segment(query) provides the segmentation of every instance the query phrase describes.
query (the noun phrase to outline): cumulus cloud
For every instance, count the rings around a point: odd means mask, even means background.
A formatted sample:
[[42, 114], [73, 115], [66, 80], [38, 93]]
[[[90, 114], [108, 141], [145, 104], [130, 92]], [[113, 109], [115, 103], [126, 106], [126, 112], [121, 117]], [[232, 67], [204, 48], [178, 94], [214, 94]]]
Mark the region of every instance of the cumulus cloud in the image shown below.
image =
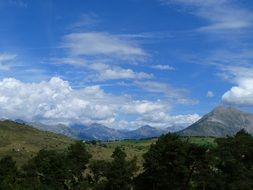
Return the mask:
[[123, 106], [122, 107], [123, 112], [126, 113], [139, 114], [143, 114], [154, 113], [154, 112], [168, 109], [168, 105], [167, 107], [165, 104], [158, 100], [159, 101], [154, 102], [144, 101], [136, 101], [130, 102]]
[[69, 83], [58, 78], [54, 77], [49, 82], [31, 83], [24, 83], [12, 78], [3, 79], [0, 83], [0, 116], [8, 118], [19, 118], [30, 121], [36, 120], [44, 122], [60, 122], [64, 123], [75, 122], [89, 122], [90, 120], [107, 122], [113, 120], [114, 116], [113, 107], [112, 105], [106, 105], [105, 101], [109, 98], [104, 93], [98, 86], [89, 87], [79, 90], [74, 90], [70, 87]]
[[237, 81], [237, 86], [234, 86], [222, 96], [223, 103], [224, 102], [230, 104], [240, 105], [247, 106], [253, 106], [253, 78], [239, 78]]
[[194, 113], [196, 114], [177, 115], [170, 115], [164, 112], [155, 112], [151, 114], [146, 114], [139, 118], [134, 121], [128, 122], [124, 122], [118, 123], [124, 126], [125, 125], [127, 125], [133, 128], [137, 126], [142, 126], [148, 124], [154, 127], [165, 128], [175, 126], [182, 126], [186, 127], [197, 121], [201, 118], [198, 114]]
[[[73, 89], [68, 82], [57, 77], [53, 77], [48, 81], [44, 81], [37, 83], [25, 83], [13, 78], [6, 78], [0, 81], [0, 118], [17, 119], [22, 119], [28, 121], [34, 121], [52, 124], [61, 123], [67, 124], [72, 123], [84, 123], [84, 124], [96, 122], [107, 125], [111, 127], [120, 127], [122, 123], [126, 123], [125, 127], [131, 126], [131, 123], [140, 124], [141, 121], [146, 124], [154, 124], [161, 127], [166, 125], [170, 125], [170, 122], [176, 122], [176, 118], [187, 123], [194, 120], [189, 120], [189, 116], [175, 116], [173, 120], [166, 114], [170, 104], [159, 100], [155, 101], [141, 100], [135, 100], [125, 96], [118, 96], [109, 94], [103, 91], [100, 86], [96, 85], [78, 89]], [[134, 120], [121, 120], [129, 115], [133, 115], [138, 118], [139, 123]], [[157, 113], [163, 113], [160, 117], [166, 118], [162, 120], [157, 120], [157, 123], [155, 124], [155, 118]]]

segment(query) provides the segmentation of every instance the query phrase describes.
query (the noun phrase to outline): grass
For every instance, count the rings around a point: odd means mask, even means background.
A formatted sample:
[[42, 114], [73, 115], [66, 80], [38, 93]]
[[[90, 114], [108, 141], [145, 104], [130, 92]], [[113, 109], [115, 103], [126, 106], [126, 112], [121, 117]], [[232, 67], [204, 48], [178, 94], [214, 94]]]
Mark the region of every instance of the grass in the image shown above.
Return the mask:
[[97, 160], [110, 160], [113, 152], [116, 147], [120, 147], [126, 152], [128, 160], [129, 159], [133, 159], [131, 158], [137, 157], [139, 163], [142, 163], [143, 160], [142, 157], [143, 154], [148, 151], [150, 145], [156, 141], [157, 139], [155, 138], [153, 139], [133, 140], [123, 140], [119, 141], [103, 142], [96, 143], [95, 145], [93, 144], [88, 144], [87, 147], [93, 156], [92, 159]]
[[[19, 166], [23, 165], [26, 161], [34, 156], [39, 150], [44, 149], [54, 149], [62, 151], [66, 149], [74, 140], [64, 136], [48, 132], [41, 131], [33, 128], [10, 121], [0, 121], [0, 158], [6, 155], [12, 156], [16, 161]], [[117, 146], [121, 147], [127, 154], [129, 160], [134, 157], [137, 157], [140, 166], [143, 161], [142, 155], [147, 152], [151, 144], [156, 142], [157, 138], [151, 138], [153, 139], [131, 140], [126, 140], [106, 142], [87, 143], [87, 148], [92, 155], [92, 160], [110, 160], [114, 150]], [[208, 146], [215, 146], [214, 139], [216, 138], [206, 137], [182, 137], [183, 140], [188, 140], [192, 143]]]
[[[87, 146], [88, 150], [92, 153], [93, 157], [93, 159], [100, 160], [110, 160], [112, 154], [114, 150], [117, 146], [121, 147], [127, 154], [128, 158], [130, 159], [136, 156], [138, 160], [138, 163], [141, 164], [143, 160], [142, 155], [146, 152], [147, 152], [151, 144], [156, 142], [158, 138], [151, 138], [153, 139], [132, 140], [126, 140], [107, 142], [99, 142], [94, 145], [95, 144], [88, 144]], [[215, 138], [211, 137], [182, 137], [183, 140], [189, 140], [191, 143], [200, 145], [201, 146], [215, 146], [215, 141], [214, 143]]]
[[18, 165], [24, 164], [27, 160], [35, 155], [39, 150], [44, 149], [52, 149], [63, 150], [69, 146], [70, 144], [74, 142], [72, 139], [59, 135], [48, 132], [41, 131], [24, 125], [18, 124], [12, 121], [0, 121], [0, 158], [6, 155], [10, 155], [14, 158]]

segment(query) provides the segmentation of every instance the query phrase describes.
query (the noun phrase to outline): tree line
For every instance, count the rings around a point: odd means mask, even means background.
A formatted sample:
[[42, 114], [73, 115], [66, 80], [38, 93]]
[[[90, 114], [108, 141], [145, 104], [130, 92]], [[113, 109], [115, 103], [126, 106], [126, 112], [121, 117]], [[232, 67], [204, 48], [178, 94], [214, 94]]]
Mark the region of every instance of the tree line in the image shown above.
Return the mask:
[[0, 190], [218, 190], [253, 190], [253, 137], [242, 129], [234, 137], [218, 138], [215, 140], [216, 146], [205, 146], [190, 143], [187, 139], [181, 138], [175, 134], [170, 134], [162, 135], [155, 143], [151, 145], [148, 151], [143, 156], [144, 160], [142, 168], [137, 168], [137, 158], [127, 159], [127, 155], [121, 148], [117, 147], [113, 152], [111, 161], [99, 160], [92, 160], [91, 155], [86, 148], [85, 143], [77, 142], [71, 145], [66, 151], [42, 150], [39, 153], [20, 168], [18, 168], [12, 158], [7, 156], [0, 160]]

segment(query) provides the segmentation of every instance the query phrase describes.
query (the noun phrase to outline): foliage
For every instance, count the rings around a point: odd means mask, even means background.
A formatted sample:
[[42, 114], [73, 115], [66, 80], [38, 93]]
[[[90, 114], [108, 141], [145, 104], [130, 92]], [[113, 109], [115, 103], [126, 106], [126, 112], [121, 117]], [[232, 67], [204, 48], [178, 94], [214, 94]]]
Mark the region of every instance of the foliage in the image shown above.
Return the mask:
[[151, 145], [150, 149], [144, 156], [144, 172], [137, 177], [136, 182], [136, 189], [158, 189], [162, 190], [171, 189], [177, 190], [182, 189], [190, 189], [192, 182], [193, 177], [198, 179], [203, 166], [206, 159], [206, 154], [207, 148], [188, 143], [187, 141], [183, 141], [176, 135], [172, 134], [168, 134], [160, 137], [156, 143]]
[[222, 189], [227, 190], [231, 189], [236, 190], [242, 189], [247, 190], [253, 189], [253, 137], [245, 131], [241, 129], [234, 137], [222, 138], [216, 140], [218, 146], [216, 155], [217, 159], [215, 166], [217, 171], [215, 174], [215, 179], [217, 179], [215, 182], [215, 189]]
[[16, 187], [18, 172], [16, 165], [16, 164], [12, 159], [10, 156], [6, 156], [0, 160], [0, 189], [3, 190], [14, 190]]
[[112, 155], [113, 160], [110, 162], [103, 161], [99, 161], [93, 162], [90, 166], [90, 168], [93, 174], [93, 189], [106, 190], [130, 190], [132, 187], [133, 180], [135, 172], [138, 170], [137, 165], [136, 158], [135, 158], [131, 160], [130, 161], [126, 160], [126, 153], [121, 149], [122, 148], [116, 147]]
[[50, 150], [42, 150], [23, 167], [23, 179], [22, 184], [25, 189], [41, 189], [46, 190], [50, 189], [54, 190], [69, 189], [81, 189], [81, 185], [83, 186], [87, 183], [83, 177], [83, 173], [85, 170], [91, 156], [87, 151], [85, 146], [82, 142], [77, 142], [71, 145], [66, 152], [62, 152]]
[[208, 189], [213, 190], [217, 189], [226, 190], [237, 190], [244, 189], [246, 190], [253, 189], [253, 137], [244, 131], [242, 130], [237, 133], [234, 137], [221, 138], [216, 140], [217, 146], [199, 146], [195, 144], [192, 144], [187, 141], [182, 141], [177, 135], [169, 134], [161, 136], [155, 144], [151, 145], [150, 149], [144, 156], [144, 170], [135, 180], [135, 189], [141, 190], [143, 189], [162, 190], [171, 189], [175, 190], [196, 189]]
[[[3, 157], [0, 161], [0, 190], [60, 190], [64, 189], [69, 190], [130, 190], [134, 189], [139, 190], [214, 190], [249, 190], [253, 189], [253, 137], [242, 129], [233, 137], [219, 138], [215, 140], [215, 144], [204, 143], [199, 139], [193, 140], [202, 142], [196, 144], [190, 139], [180, 137], [174, 134], [163, 135], [151, 144], [150, 148], [143, 156], [143, 167], [139, 170], [137, 159], [135, 156], [128, 157], [128, 149], [139, 143], [143, 146], [145, 142], [147, 145], [150, 141], [146, 140], [142, 142], [133, 141], [117, 142], [119, 146], [115, 146], [114, 150], [111, 155], [111, 159], [100, 160], [96, 159], [91, 160], [91, 155], [89, 151], [90, 144], [86, 144], [82, 142], [76, 142], [64, 150], [54, 149], [43, 149], [20, 168], [17, 167], [15, 161], [9, 156]], [[97, 143], [96, 147], [104, 149], [106, 148]], [[112, 143], [110, 141], [106, 146], [111, 147]]]
[[16, 123], [16, 122], [5, 120], [7, 121], [0, 121], [0, 158], [1, 158], [7, 155], [11, 156], [16, 162], [18, 167], [20, 167], [26, 163], [30, 159], [38, 153], [41, 149], [54, 150], [63, 150], [75, 141], [67, 137], [49, 132], [41, 131], [26, 125]]

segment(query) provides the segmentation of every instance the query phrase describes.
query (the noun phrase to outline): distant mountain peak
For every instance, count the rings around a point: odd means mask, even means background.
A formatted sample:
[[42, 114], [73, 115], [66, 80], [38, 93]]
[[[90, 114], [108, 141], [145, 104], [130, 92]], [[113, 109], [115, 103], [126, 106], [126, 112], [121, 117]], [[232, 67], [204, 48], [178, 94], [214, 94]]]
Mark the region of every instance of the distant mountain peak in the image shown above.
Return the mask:
[[152, 127], [149, 125], [145, 125], [143, 126], [142, 126], [138, 129], [157, 129], [153, 127]]
[[250, 133], [253, 134], [253, 114], [244, 112], [230, 106], [217, 106], [209, 113], [205, 115], [198, 121], [187, 128], [179, 132], [179, 134], [183, 135], [192, 136], [213, 136], [217, 137], [229, 135], [233, 135], [241, 129], [243, 129], [243, 128]]
[[85, 125], [78, 123], [74, 123], [69, 126], [46, 125], [35, 123], [31, 123], [32, 126], [39, 129], [53, 132], [66, 135], [67, 136], [78, 139], [87, 140], [106, 140], [133, 139], [137, 139], [155, 137], [159, 136], [164, 133], [166, 132], [166, 131], [156, 128], [153, 127], [149, 125], [145, 125], [141, 127], [131, 131], [129, 130], [122, 130], [108, 127], [102, 124], [96, 123], [89, 124]]
[[217, 111], [218, 113], [223, 112], [243, 112], [241, 111], [236, 108], [235, 107], [222, 105], [219, 105], [215, 107], [215, 108], [211, 111], [216, 113]]

